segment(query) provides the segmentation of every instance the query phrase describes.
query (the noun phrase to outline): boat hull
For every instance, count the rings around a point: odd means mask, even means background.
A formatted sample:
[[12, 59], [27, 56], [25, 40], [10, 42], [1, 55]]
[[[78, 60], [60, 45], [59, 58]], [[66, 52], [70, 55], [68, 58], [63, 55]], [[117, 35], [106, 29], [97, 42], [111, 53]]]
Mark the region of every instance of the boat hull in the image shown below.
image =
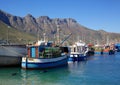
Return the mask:
[[22, 58], [22, 62], [21, 65], [22, 63], [22, 68], [29, 69], [38, 69], [49, 68], [56, 67], [64, 65], [67, 65], [67, 56], [61, 56], [63, 57], [53, 58], [46, 59], [44, 58], [30, 58], [24, 57]]
[[68, 61], [82, 61], [86, 60], [86, 56], [84, 56], [84, 54], [77, 53], [73, 53], [69, 55], [71, 56], [68, 57]]

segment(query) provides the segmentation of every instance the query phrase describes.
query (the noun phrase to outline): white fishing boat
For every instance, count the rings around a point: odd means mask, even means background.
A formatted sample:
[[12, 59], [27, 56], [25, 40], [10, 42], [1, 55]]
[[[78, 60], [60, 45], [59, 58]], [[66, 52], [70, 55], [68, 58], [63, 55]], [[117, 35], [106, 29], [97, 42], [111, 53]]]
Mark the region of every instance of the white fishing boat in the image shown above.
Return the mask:
[[85, 42], [84, 42], [80, 40], [81, 41], [75, 42], [76, 43], [71, 46], [70, 47], [71, 51], [70, 52], [70, 58], [69, 56], [68, 61], [79, 61], [87, 59], [86, 58], [86, 54], [85, 56], [86, 50], [85, 44], [86, 46]]

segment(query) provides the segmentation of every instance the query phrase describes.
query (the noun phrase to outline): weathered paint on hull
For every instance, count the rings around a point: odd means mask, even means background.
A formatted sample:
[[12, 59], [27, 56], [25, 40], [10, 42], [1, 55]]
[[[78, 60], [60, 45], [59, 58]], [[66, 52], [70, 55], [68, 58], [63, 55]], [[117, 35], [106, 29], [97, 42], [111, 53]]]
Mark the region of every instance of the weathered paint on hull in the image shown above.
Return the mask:
[[[54, 58], [54, 59], [36, 59], [35, 61], [34, 59], [30, 61], [30, 60], [26, 60], [26, 58], [24, 58], [22, 59], [22, 68], [24, 68], [27, 69], [28, 68], [28, 69], [38, 69], [39, 68], [39, 69], [43, 69], [43, 68], [52, 68], [52, 67], [62, 66], [62, 65], [67, 65], [67, 56], [60, 59], [59, 58]], [[25, 61], [23, 59], [25, 59]], [[37, 61], [37, 60], [39, 60]], [[25, 62], [26, 61], [26, 62]]]

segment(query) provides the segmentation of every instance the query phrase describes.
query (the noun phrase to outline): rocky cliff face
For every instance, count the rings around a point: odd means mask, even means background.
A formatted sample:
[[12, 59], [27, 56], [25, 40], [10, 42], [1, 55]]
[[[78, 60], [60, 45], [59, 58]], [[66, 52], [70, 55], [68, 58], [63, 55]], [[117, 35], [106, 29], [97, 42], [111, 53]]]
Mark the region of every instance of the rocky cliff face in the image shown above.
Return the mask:
[[[41, 38], [43, 37], [43, 33], [45, 32], [47, 37], [51, 39], [53, 39], [55, 35], [57, 36], [56, 34], [58, 26], [60, 30], [61, 39], [66, 37], [66, 35], [70, 34], [68, 33], [72, 33], [72, 37], [70, 38], [70, 42], [73, 42], [77, 40], [81, 39], [87, 42], [93, 42], [91, 43], [98, 41], [96, 40], [100, 40], [100, 42], [105, 42], [106, 40], [106, 35], [109, 35], [112, 41], [114, 38], [116, 39], [120, 39], [120, 34], [104, 32], [92, 30], [80, 25], [77, 21], [71, 18], [66, 18], [62, 19], [58, 18], [52, 19], [47, 16], [41, 16], [37, 18], [34, 17], [30, 14], [29, 14], [24, 17], [14, 16], [5, 12], [4, 12], [0, 10], [0, 20], [6, 24], [13, 27], [14, 28], [19, 30], [22, 31], [29, 33], [35, 34], [37, 35], [38, 31]], [[115, 35], [116, 37], [114, 37]]]

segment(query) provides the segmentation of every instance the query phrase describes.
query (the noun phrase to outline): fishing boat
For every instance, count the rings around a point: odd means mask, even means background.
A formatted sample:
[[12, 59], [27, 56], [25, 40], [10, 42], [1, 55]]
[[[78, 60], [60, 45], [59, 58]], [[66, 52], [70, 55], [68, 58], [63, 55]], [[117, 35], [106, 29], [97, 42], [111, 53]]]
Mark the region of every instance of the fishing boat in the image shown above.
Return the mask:
[[120, 43], [116, 43], [115, 46], [117, 52], [120, 52]]
[[[27, 54], [27, 56], [23, 57], [22, 58], [21, 67], [25, 69], [40, 69], [49, 68], [61, 66], [69, 64], [68, 63], [69, 50], [68, 47], [65, 47], [61, 45], [73, 34], [71, 32], [61, 43], [60, 40], [60, 29], [57, 25], [57, 43], [57, 45], [54, 40], [54, 42], [52, 41], [46, 40], [46, 32], [44, 29], [45, 33], [43, 34], [44, 36], [44, 40], [39, 40], [39, 39], [38, 37], [38, 42], [36, 42], [36, 44], [32, 46], [28, 47]], [[39, 38], [39, 33], [38, 36]]]
[[85, 50], [86, 46], [85, 48], [85, 42], [84, 42], [80, 40], [81, 41], [75, 42], [76, 43], [71, 46], [70, 47], [70, 55], [68, 59], [68, 61], [81, 61], [86, 59], [86, 55], [85, 55], [88, 51]]
[[53, 46], [53, 43], [49, 42], [47, 42], [47, 43], [43, 41], [39, 41], [37, 45], [36, 47], [36, 45], [28, 47], [28, 52], [27, 56], [23, 57], [22, 58], [22, 62], [21, 64], [22, 68], [27, 69], [36, 69], [40, 68], [38, 69], [49, 68], [56, 67], [64, 65], [67, 65], [67, 60], [69, 52], [68, 53], [68, 48], [66, 47]]

